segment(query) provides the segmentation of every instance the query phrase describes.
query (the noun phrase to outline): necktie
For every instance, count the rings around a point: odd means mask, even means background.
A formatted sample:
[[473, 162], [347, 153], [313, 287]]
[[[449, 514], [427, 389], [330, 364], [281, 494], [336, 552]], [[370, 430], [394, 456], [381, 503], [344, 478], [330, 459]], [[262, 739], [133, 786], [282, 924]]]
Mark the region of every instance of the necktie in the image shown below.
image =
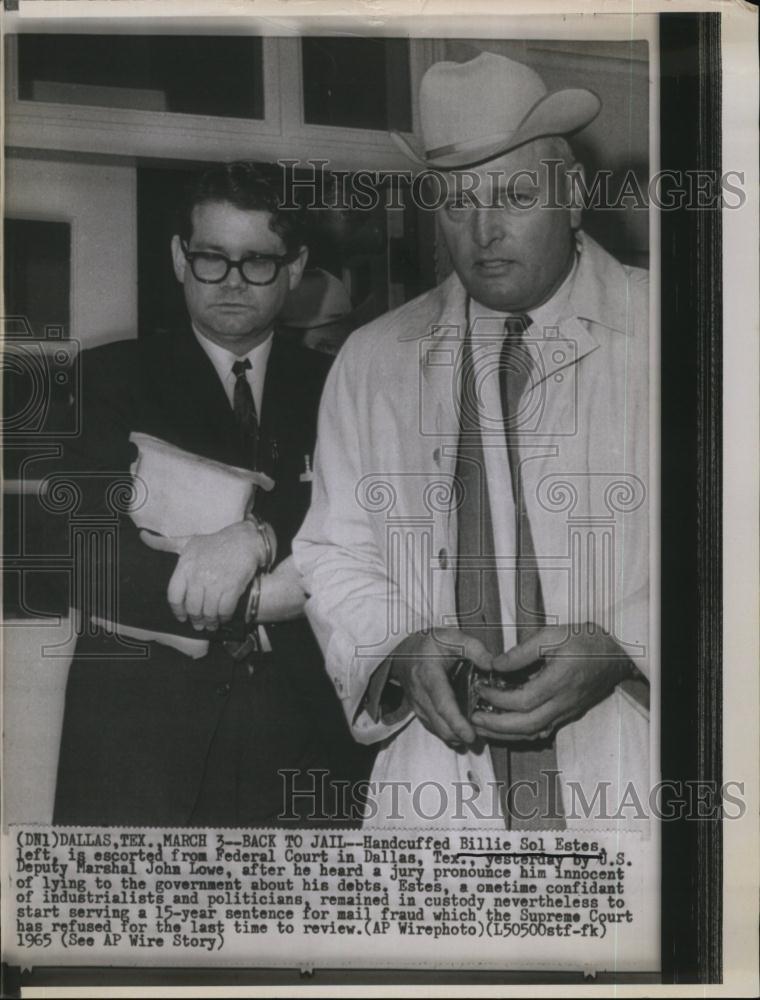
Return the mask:
[[[495, 548], [476, 392], [477, 382], [469, 333], [463, 349], [459, 440], [456, 474], [463, 495], [459, 513], [456, 594], [460, 628], [478, 637], [495, 656], [503, 651], [499, 584], [494, 562]], [[499, 383], [513, 492], [515, 499], [518, 568], [516, 574], [517, 638], [519, 642], [543, 622], [543, 604], [529, 521], [523, 500], [519, 472], [519, 455], [516, 434], [521, 413], [521, 400], [533, 369], [529, 353], [521, 339], [529, 321], [519, 316], [505, 323], [506, 336], [499, 360]], [[489, 745], [496, 779], [507, 789], [516, 782], [526, 780], [538, 783], [538, 794], [527, 801], [522, 796], [518, 801], [521, 811], [537, 808], [537, 816], [529, 821], [510, 814], [508, 802], [505, 818], [510, 829], [565, 828], [541, 771], [556, 770], [556, 755], [552, 740], [540, 743], [493, 743]], [[468, 559], [478, 565], [468, 567]]]
[[[499, 367], [502, 409], [516, 516], [517, 560], [515, 591], [517, 642], [522, 643], [546, 623], [542, 590], [530, 522], [526, 506], [520, 470], [519, 445], [521, 431], [531, 408], [526, 406], [525, 391], [534, 385], [535, 367], [524, 338], [531, 322], [528, 316], [507, 317]], [[528, 820], [512, 816], [512, 829], [565, 829], [560, 802], [556, 801], [549, 786], [554, 780], [551, 773], [557, 770], [555, 738], [548, 739], [509, 744], [509, 779], [513, 786], [522, 781], [538, 782], [538, 793], [530, 803], [544, 819]]]
[[522, 642], [546, 622], [540, 580], [535, 561], [535, 552], [530, 523], [525, 503], [520, 472], [519, 444], [521, 425], [526, 420], [525, 391], [533, 381], [534, 367], [529, 351], [524, 342], [525, 333], [531, 324], [528, 317], [512, 316], [505, 321], [505, 336], [499, 362], [500, 391], [513, 495], [516, 509], [517, 565], [515, 586], [517, 641]]
[[233, 396], [233, 410], [240, 431], [242, 448], [246, 455], [250, 457], [250, 465], [253, 469], [257, 468], [259, 437], [259, 424], [252, 392], [245, 372], [252, 367], [249, 359], [235, 361], [232, 367], [232, 372], [236, 379]]

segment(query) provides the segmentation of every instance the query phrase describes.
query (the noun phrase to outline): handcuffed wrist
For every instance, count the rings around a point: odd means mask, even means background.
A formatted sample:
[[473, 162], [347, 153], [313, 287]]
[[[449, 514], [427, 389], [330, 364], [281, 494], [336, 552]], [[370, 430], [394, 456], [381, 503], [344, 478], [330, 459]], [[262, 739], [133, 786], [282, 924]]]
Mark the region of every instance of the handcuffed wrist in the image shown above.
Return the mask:
[[275, 555], [274, 548], [266, 524], [255, 514], [253, 510], [249, 510], [245, 516], [245, 520], [253, 524], [257, 531], [264, 548], [264, 559], [260, 569], [264, 572], [269, 572], [273, 566]]
[[261, 599], [261, 574], [257, 572], [251, 583], [247, 600], [245, 614], [245, 620], [246, 624], [255, 624], [258, 616]]

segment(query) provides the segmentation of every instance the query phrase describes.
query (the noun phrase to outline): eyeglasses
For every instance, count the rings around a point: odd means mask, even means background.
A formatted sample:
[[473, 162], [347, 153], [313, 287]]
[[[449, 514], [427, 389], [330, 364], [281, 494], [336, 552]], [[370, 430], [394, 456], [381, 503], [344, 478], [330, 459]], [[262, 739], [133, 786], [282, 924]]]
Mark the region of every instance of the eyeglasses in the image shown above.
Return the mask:
[[251, 285], [269, 285], [275, 281], [282, 267], [294, 261], [299, 256], [299, 250], [282, 255], [272, 255], [253, 253], [238, 260], [232, 260], [222, 254], [208, 251], [190, 251], [183, 239], [181, 244], [184, 255], [190, 266], [193, 276], [202, 283], [220, 283], [225, 281], [232, 269], [237, 269], [244, 280]]

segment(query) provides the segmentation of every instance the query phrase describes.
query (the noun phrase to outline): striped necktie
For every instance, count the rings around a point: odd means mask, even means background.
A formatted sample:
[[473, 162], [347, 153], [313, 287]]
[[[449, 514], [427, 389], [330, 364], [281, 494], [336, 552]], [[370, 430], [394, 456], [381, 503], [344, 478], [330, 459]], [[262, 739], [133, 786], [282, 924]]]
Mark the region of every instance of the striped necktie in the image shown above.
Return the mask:
[[[479, 638], [494, 656], [503, 652], [502, 618], [491, 513], [479, 419], [475, 401], [477, 381], [469, 332], [464, 345], [460, 416], [460, 434], [456, 473], [464, 495], [459, 512], [456, 594], [461, 628]], [[519, 465], [519, 427], [526, 414], [526, 391], [535, 378], [534, 365], [523, 337], [531, 323], [527, 316], [508, 317], [499, 362], [499, 383], [504, 427], [516, 515], [517, 563], [515, 584], [517, 641], [521, 642], [545, 622], [544, 605], [528, 513], [524, 501]], [[556, 751], [553, 737], [543, 741], [491, 742], [489, 747], [496, 779], [506, 789], [526, 781], [536, 783], [538, 793], [525, 795], [526, 787], [521, 784], [517, 804], [520, 813], [537, 812], [531, 819], [513, 814], [509, 797], [504, 804], [507, 824], [510, 829], [565, 829], [562, 807], [557, 800], [552, 772], [556, 771]], [[479, 561], [478, 568], [466, 568], [466, 559]]]
[[257, 469], [259, 438], [259, 423], [251, 387], [245, 374], [252, 367], [249, 359], [235, 361], [232, 367], [232, 372], [235, 377], [235, 383], [233, 397], [233, 410], [240, 432], [243, 451], [250, 457], [250, 465], [252, 469]]

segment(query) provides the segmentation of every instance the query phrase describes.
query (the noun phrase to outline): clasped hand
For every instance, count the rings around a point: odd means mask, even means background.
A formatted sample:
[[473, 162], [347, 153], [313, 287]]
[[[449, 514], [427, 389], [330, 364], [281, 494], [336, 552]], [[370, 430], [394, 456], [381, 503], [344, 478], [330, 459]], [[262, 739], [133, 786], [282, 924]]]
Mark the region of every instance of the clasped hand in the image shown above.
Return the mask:
[[[179, 622], [190, 621], [194, 629], [213, 631], [231, 618], [244, 591], [255, 575], [265, 564], [267, 555], [265, 542], [256, 526], [248, 521], [242, 521], [214, 533], [177, 537], [155, 535], [145, 531], [140, 532], [141, 540], [154, 550], [177, 553], [179, 558], [167, 589], [167, 601]], [[270, 525], [264, 524], [274, 554], [276, 550], [276, 538]]]
[[499, 712], [475, 711], [471, 720], [477, 734], [489, 740], [519, 741], [547, 738], [563, 725], [578, 718], [609, 695], [617, 684], [632, 671], [632, 663], [615, 640], [593, 624], [585, 623], [579, 626], [555, 625], [542, 627], [523, 642], [493, 660], [493, 670], [506, 676], [538, 664], [539, 668], [520, 686], [505, 690], [480, 684], [480, 696]]
[[[580, 716], [589, 708], [609, 695], [618, 682], [630, 673], [631, 662], [614, 639], [589, 623], [581, 626], [555, 625], [541, 628], [529, 638], [500, 656], [492, 657], [480, 641], [455, 629], [442, 629], [430, 634], [419, 633], [408, 637], [393, 651], [391, 674], [404, 690], [407, 701], [425, 726], [450, 745], [473, 743], [477, 737], [495, 741], [520, 741], [546, 738], [564, 724]], [[471, 659], [479, 669], [508, 675], [538, 664], [540, 668], [518, 687], [505, 690], [479, 683], [479, 695], [499, 712], [475, 711], [469, 721], [460, 712], [448, 679], [449, 671], [461, 656]]]

